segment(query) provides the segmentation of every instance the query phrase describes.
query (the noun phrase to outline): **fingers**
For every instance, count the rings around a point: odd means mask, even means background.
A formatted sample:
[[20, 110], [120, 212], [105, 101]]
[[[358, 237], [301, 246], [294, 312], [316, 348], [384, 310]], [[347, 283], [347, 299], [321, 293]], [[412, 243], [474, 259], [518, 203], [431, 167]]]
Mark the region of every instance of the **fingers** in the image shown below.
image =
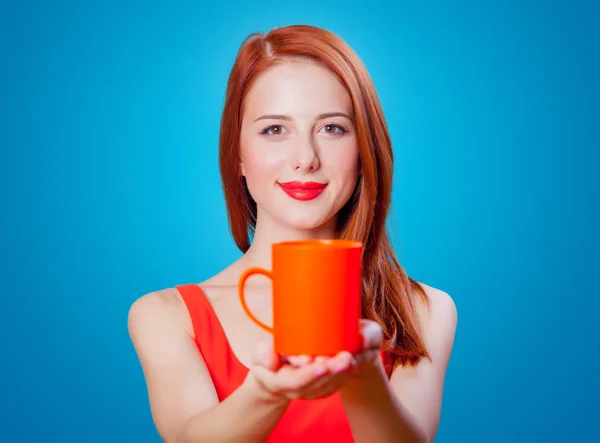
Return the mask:
[[312, 382], [328, 373], [327, 366], [321, 363], [313, 363], [297, 368], [287, 365], [283, 366], [276, 372], [271, 371], [264, 367], [259, 365], [252, 368], [255, 375], [264, 386], [270, 391], [276, 394], [285, 393], [291, 394], [298, 393]]
[[303, 366], [313, 361], [313, 358], [309, 356], [303, 355], [299, 355], [301, 356], [289, 356], [286, 358], [287, 360], [292, 366], [297, 367]]
[[[296, 398], [302, 398], [306, 399], [327, 397], [340, 388], [346, 375], [357, 365], [357, 359], [349, 351], [343, 351], [332, 357], [318, 356], [311, 360], [305, 356], [295, 356], [288, 359], [290, 363], [304, 364], [300, 366], [296, 366], [285, 364], [275, 371], [262, 364], [257, 364], [252, 368], [252, 372], [263, 388], [273, 395], [291, 399]], [[266, 354], [257, 354], [264, 360], [264, 355], [268, 354], [270, 348], [266, 347], [260, 350]], [[376, 349], [372, 353], [377, 354]], [[365, 354], [360, 352], [359, 356]]]
[[371, 363], [375, 361], [375, 360], [379, 358], [379, 349], [367, 349], [356, 354], [355, 356], [356, 366], [359, 366], [365, 363]]
[[329, 370], [328, 374], [314, 381], [305, 389], [302, 397], [307, 399], [320, 398], [326, 397], [332, 394], [340, 388], [343, 382], [346, 373], [350, 372], [356, 364], [355, 358], [350, 352], [342, 351], [332, 358], [320, 357], [326, 363]]
[[361, 319], [360, 322], [360, 332], [363, 339], [363, 350], [372, 349], [379, 349], [382, 345], [384, 340], [384, 336], [383, 331], [381, 327], [378, 323], [371, 320]]
[[354, 357], [350, 352], [346, 351], [342, 351], [335, 356], [327, 360], [327, 366], [330, 372], [334, 373], [340, 373], [350, 368], [354, 363]]
[[304, 391], [303, 398], [311, 399], [312, 398], [322, 398], [331, 395], [340, 388], [347, 373], [349, 373], [354, 366], [354, 359], [350, 356], [343, 356], [334, 362], [333, 361], [328, 365], [330, 372], [326, 375], [312, 382]]
[[285, 361], [294, 367], [299, 367], [304, 366], [310, 363], [321, 363], [325, 364], [329, 367], [330, 364], [332, 364], [331, 368], [334, 373], [335, 369], [339, 366], [344, 366], [347, 364], [347, 360], [352, 359], [352, 355], [346, 351], [342, 351], [337, 355], [333, 357], [323, 356], [318, 356], [314, 357], [302, 355], [300, 356], [289, 356], [285, 357]]
[[330, 395], [334, 393], [340, 387], [341, 383], [341, 376], [342, 375], [338, 374], [329, 373], [318, 379], [313, 382], [303, 390], [302, 397], [304, 399], [309, 399], [322, 398]]
[[316, 357], [315, 358], [315, 362], [326, 363], [328, 361], [329, 357], [323, 356], [318, 356]]

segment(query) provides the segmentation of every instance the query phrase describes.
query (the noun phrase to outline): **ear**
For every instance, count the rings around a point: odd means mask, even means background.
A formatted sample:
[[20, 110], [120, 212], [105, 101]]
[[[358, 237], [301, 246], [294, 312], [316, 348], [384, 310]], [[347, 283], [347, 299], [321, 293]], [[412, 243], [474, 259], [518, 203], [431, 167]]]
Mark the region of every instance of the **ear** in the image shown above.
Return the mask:
[[242, 161], [240, 159], [239, 166], [239, 172], [241, 176], [245, 177], [246, 173], [245, 171], [245, 167]]

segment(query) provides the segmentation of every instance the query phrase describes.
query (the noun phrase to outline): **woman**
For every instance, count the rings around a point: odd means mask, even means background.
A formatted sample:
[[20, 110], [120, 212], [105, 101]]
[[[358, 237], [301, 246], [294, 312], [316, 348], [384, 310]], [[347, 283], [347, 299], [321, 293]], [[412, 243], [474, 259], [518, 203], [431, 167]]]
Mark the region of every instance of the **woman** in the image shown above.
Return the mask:
[[[431, 442], [437, 432], [445, 373], [453, 344], [457, 318], [455, 305], [448, 294], [408, 278], [396, 260], [385, 227], [391, 192], [393, 163], [391, 143], [376, 92], [360, 59], [340, 38], [325, 30], [308, 26], [290, 26], [252, 35], [243, 42], [229, 78], [220, 134], [220, 164], [232, 235], [245, 255], [218, 274], [199, 284], [186, 284], [146, 294], [131, 305], [128, 327], [145, 375], [153, 419], [162, 438], [167, 442], [266, 441], [295, 442]], [[271, 268], [271, 243], [307, 238], [343, 238], [363, 241], [363, 349], [356, 356], [343, 352], [333, 357], [278, 356], [270, 347], [271, 338], [244, 315], [237, 293], [238, 278], [245, 269], [256, 266]], [[269, 282], [256, 276], [245, 286], [249, 306], [256, 315], [268, 323], [272, 304]], [[324, 189], [317, 195], [308, 190], [306, 182], [319, 182]]]

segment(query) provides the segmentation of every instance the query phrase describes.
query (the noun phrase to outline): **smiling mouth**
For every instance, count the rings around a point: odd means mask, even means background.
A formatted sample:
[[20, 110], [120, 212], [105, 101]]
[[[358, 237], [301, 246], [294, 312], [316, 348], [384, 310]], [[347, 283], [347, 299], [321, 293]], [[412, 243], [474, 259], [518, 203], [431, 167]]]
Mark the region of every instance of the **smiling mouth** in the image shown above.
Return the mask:
[[294, 181], [292, 182], [278, 183], [280, 187], [287, 195], [296, 200], [302, 201], [306, 201], [315, 199], [323, 192], [327, 185], [327, 183], [311, 182], [302, 182]]

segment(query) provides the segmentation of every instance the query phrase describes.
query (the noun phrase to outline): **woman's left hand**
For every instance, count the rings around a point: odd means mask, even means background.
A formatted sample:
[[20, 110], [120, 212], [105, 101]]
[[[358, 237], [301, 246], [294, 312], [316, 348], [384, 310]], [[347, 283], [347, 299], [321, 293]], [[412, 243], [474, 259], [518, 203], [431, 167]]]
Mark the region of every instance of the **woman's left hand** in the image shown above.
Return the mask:
[[[351, 377], [359, 377], [363, 374], [365, 370], [380, 363], [380, 353], [383, 342], [383, 332], [381, 326], [377, 323], [371, 320], [361, 319], [359, 327], [360, 334], [362, 338], [362, 347], [357, 353], [352, 355], [347, 351], [342, 351], [334, 357], [317, 357], [314, 359], [320, 359], [327, 363], [331, 373], [336, 373], [335, 363], [341, 359], [346, 360], [347, 357], [352, 362], [344, 373]], [[302, 366], [313, 361], [313, 358], [302, 356], [290, 356], [285, 359], [293, 366]]]
[[384, 338], [383, 331], [380, 325], [375, 321], [364, 319], [360, 319], [360, 332], [362, 339], [362, 348], [358, 353], [354, 355], [355, 362], [354, 369], [351, 373], [360, 372], [360, 369], [367, 365], [377, 364], [380, 360], [380, 353]]

